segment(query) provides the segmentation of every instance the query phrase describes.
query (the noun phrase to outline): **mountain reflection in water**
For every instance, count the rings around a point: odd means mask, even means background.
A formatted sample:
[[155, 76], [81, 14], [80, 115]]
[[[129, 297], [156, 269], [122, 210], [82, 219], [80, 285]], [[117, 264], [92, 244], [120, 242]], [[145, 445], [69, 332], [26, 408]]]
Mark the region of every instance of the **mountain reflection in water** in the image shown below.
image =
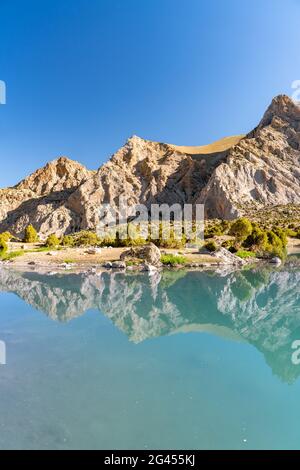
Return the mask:
[[67, 322], [91, 309], [98, 309], [112, 321], [116, 327], [125, 333], [130, 341], [137, 343], [154, 337], [182, 332], [207, 332], [222, 336], [227, 339], [248, 342], [261, 351], [273, 372], [285, 382], [293, 383], [300, 373], [300, 365], [296, 367], [292, 360], [293, 351], [292, 346], [294, 341], [300, 339], [300, 269], [285, 267], [276, 270], [260, 268], [228, 273], [171, 271], [164, 271], [153, 276], [142, 273], [122, 273], [118, 272], [93, 274], [60, 273], [52, 275], [35, 272], [20, 272], [5, 268], [0, 270], [0, 291], [14, 293], [26, 302], [55, 321]]

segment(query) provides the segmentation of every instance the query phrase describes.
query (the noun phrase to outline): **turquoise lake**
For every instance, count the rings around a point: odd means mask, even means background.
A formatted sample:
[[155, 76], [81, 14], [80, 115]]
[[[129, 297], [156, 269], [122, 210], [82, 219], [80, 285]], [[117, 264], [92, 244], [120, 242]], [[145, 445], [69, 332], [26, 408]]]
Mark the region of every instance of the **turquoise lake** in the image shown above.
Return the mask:
[[279, 268], [261, 268], [232, 272], [200, 272], [166, 271], [160, 274], [107, 273], [87, 275], [68, 273], [50, 275], [33, 272], [19, 272], [6, 268], [0, 269], [0, 340], [6, 348], [6, 364], [0, 365], [0, 449], [295, 449], [300, 448], [300, 357], [297, 353], [297, 342], [300, 338], [300, 268], [286, 264]]

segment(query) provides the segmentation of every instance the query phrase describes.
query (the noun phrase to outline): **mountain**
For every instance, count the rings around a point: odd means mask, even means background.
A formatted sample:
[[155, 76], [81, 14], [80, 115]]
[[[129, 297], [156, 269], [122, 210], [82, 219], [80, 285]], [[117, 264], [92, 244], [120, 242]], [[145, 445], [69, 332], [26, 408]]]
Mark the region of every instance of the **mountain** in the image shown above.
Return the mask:
[[99, 206], [106, 202], [117, 208], [120, 197], [126, 196], [129, 205], [144, 204], [149, 208], [152, 203], [182, 204], [187, 203], [205, 204], [206, 217], [231, 219], [269, 207], [300, 204], [300, 108], [288, 96], [280, 95], [274, 99], [257, 127], [245, 136], [227, 137], [212, 144], [200, 147], [187, 147], [149, 141], [136, 136], [131, 137], [98, 171], [90, 171], [78, 163], [66, 158], [59, 158], [34, 173], [14, 187], [0, 190], [0, 231], [9, 230], [16, 235], [22, 235], [27, 224], [31, 222], [43, 236], [54, 232], [58, 235], [82, 229], [95, 229], [99, 219]]
[[71, 194], [82, 184], [87, 180], [93, 176], [94, 172], [87, 169], [80, 164], [65, 157], [61, 157], [49, 163], [43, 168], [36, 171], [14, 187], [0, 190], [0, 231], [9, 230], [16, 235], [23, 235], [25, 227], [31, 223], [39, 230], [41, 234], [56, 233], [62, 234], [66, 231], [70, 231], [75, 230], [76, 216], [67, 206], [66, 203]]
[[213, 173], [208, 183], [200, 195], [198, 201], [205, 204], [207, 214], [212, 217], [231, 218], [244, 214], [252, 213], [266, 206], [273, 206], [300, 203], [300, 170], [299, 166], [300, 160], [300, 107], [288, 97], [280, 95], [274, 99], [264, 115], [259, 125], [236, 145], [231, 148], [225, 161], [218, 166]]

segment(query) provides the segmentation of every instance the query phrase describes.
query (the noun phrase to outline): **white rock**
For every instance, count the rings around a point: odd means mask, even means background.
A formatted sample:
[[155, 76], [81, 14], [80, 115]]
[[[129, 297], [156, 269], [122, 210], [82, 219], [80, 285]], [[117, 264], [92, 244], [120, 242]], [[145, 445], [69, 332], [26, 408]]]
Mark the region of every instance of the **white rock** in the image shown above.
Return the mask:
[[278, 265], [281, 265], [282, 262], [280, 258], [278, 257], [273, 257], [270, 261], [270, 263]]
[[109, 262], [104, 263], [102, 266], [107, 269], [111, 269], [112, 267], [112, 263], [108, 261]]
[[210, 255], [220, 260], [225, 264], [238, 265], [242, 265], [246, 264], [246, 261], [240, 258], [234, 254], [222, 247], [221, 247], [214, 252]]
[[100, 254], [101, 252], [101, 248], [95, 247], [91, 248], [90, 248], [84, 252], [87, 254], [92, 254], [90, 255]]
[[126, 269], [126, 263], [122, 261], [115, 261], [111, 263], [111, 268], [114, 269]]

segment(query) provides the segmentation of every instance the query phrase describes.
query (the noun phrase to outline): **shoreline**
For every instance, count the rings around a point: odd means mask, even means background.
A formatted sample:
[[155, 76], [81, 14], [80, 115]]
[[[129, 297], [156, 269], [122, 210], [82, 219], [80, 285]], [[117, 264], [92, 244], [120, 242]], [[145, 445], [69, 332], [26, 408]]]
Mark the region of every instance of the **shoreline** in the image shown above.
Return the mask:
[[[186, 259], [185, 263], [172, 266], [168, 265], [154, 266], [144, 260], [142, 260], [128, 264], [121, 259], [121, 255], [129, 249], [123, 248], [106, 247], [100, 248], [83, 247], [81, 248], [69, 248], [51, 249], [43, 251], [25, 252], [21, 255], [11, 259], [1, 261], [0, 266], [9, 266], [19, 268], [34, 268], [68, 270], [74, 269], [80, 271], [84, 271], [92, 269], [113, 270], [119, 269], [129, 271], [150, 271], [152, 267], [156, 269], [198, 269], [217, 268], [225, 266], [245, 265], [251, 263], [256, 263], [261, 261], [255, 258], [245, 260], [239, 259], [235, 263], [229, 262], [221, 258], [209, 253], [199, 253], [198, 248], [170, 249], [161, 249], [161, 255], [168, 255], [181, 256]], [[30, 249], [39, 248], [37, 244], [26, 247]], [[150, 269], [147, 269], [147, 265], [150, 265]], [[11, 253], [18, 250], [12, 250]], [[13, 247], [18, 249], [18, 246]]]
[[[182, 256], [186, 259], [185, 263], [172, 266], [168, 265], [164, 265], [155, 267], [149, 266], [147, 262], [141, 260], [137, 263], [126, 263], [121, 260], [121, 256], [129, 247], [116, 248], [112, 247], [106, 247], [98, 248], [88, 247], [72, 248], [66, 247], [55, 249], [50, 248], [42, 251], [33, 251], [42, 248], [42, 244], [26, 244], [26, 250], [23, 243], [11, 243], [9, 254], [20, 251], [21, 245], [24, 250], [24, 254], [7, 260], [0, 261], [0, 266], [12, 267], [19, 270], [34, 269], [46, 271], [75, 271], [81, 273], [93, 270], [100, 271], [114, 271], [119, 270], [129, 272], [167, 269], [176, 270], [214, 270], [222, 268], [230, 268], [241, 269], [246, 266], [253, 265], [271, 264], [269, 261], [256, 258], [240, 259], [234, 262], [216, 256], [212, 253], [200, 253], [197, 247], [192, 248], [174, 249], [160, 249], [162, 255], [178, 255]], [[288, 255], [300, 254], [300, 240], [289, 238], [287, 248]]]

